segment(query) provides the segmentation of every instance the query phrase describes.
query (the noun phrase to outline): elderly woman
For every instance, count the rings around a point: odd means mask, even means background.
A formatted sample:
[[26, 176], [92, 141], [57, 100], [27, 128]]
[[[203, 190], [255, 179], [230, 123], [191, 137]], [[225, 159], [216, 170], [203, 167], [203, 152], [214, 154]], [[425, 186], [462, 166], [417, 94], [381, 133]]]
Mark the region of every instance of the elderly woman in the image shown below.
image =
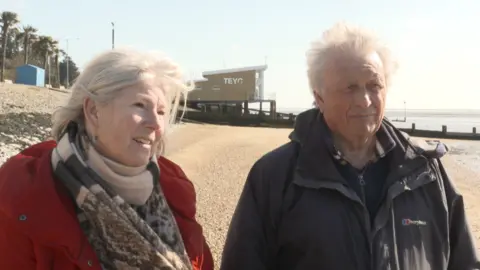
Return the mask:
[[178, 166], [162, 156], [165, 146], [165, 139], [169, 126], [174, 121], [180, 95], [188, 89], [182, 82], [182, 74], [178, 66], [165, 56], [128, 50], [112, 50], [100, 55], [88, 64], [73, 85], [68, 102], [54, 113], [52, 131], [55, 141], [47, 141], [30, 147], [7, 161], [0, 169], [0, 269], [44, 270], [51, 269], [67, 270], [82, 269], [213, 269], [212, 257], [202, 233], [202, 229], [195, 219], [195, 193], [193, 185]]
[[384, 118], [385, 102], [391, 77], [396, 67], [386, 47], [372, 34], [357, 27], [339, 24], [326, 31], [321, 41], [314, 43], [308, 54], [308, 77], [318, 107], [299, 114], [290, 142], [265, 155], [252, 167], [230, 225], [223, 255], [221, 270], [316, 269], [367, 270], [373, 269], [432, 270], [448, 269], [453, 270], [480, 269], [471, 234], [467, 225], [462, 195], [455, 189], [440, 160], [447, 150], [443, 144], [423, 148], [398, 130]]

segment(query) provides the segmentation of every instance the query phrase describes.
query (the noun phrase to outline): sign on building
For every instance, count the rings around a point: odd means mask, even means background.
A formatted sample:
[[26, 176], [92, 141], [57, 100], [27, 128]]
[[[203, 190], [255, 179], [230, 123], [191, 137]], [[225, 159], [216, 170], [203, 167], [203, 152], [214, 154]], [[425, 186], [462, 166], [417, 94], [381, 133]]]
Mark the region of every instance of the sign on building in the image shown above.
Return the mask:
[[237, 78], [227, 77], [225, 78], [224, 79], [224, 83], [227, 84], [231, 85], [238, 84], [243, 84], [243, 78]]

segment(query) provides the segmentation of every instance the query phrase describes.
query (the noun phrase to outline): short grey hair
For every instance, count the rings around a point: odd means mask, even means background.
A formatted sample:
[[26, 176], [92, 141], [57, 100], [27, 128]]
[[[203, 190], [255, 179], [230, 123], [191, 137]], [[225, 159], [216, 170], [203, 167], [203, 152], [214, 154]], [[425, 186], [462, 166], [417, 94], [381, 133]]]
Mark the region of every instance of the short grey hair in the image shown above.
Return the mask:
[[71, 94], [65, 105], [59, 108], [53, 113], [52, 120], [53, 124], [52, 129], [52, 137], [58, 141], [64, 132], [69, 122], [73, 122], [83, 123], [84, 114], [83, 109], [84, 100], [88, 97], [94, 101], [105, 104], [114, 99], [122, 89], [141, 83], [145, 75], [154, 76], [155, 81], [159, 83], [166, 96], [167, 118], [166, 116], [165, 134], [162, 134], [162, 140], [156, 153], [158, 156], [162, 155], [165, 149], [165, 136], [168, 132], [170, 127], [175, 123], [176, 115], [181, 97], [186, 100], [187, 92], [194, 87], [193, 83], [184, 83], [183, 74], [179, 66], [163, 54], [156, 52], [142, 52], [127, 48], [121, 48], [107, 51], [97, 56], [87, 64], [76, 80], [71, 88]]
[[324, 32], [322, 38], [311, 43], [311, 46], [306, 54], [307, 60], [307, 73], [311, 91], [319, 91], [323, 88], [322, 79], [326, 63], [332, 53], [344, 52], [351, 53], [368, 53], [373, 51], [378, 54], [382, 62], [387, 86], [389, 85], [391, 77], [397, 69], [398, 65], [393, 58], [389, 49], [385, 44], [381, 42], [377, 36], [369, 30], [342, 22], [336, 24], [332, 27]]

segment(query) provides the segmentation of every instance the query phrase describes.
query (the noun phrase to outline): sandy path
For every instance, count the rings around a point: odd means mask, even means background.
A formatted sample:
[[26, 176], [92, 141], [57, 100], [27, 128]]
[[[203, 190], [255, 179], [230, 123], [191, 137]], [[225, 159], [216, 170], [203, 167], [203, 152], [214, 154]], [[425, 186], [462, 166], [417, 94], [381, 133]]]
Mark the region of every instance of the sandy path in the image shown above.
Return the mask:
[[[252, 128], [221, 126], [188, 124], [180, 126], [172, 135], [168, 156], [183, 167], [187, 174], [195, 183], [198, 194], [198, 217], [204, 227], [206, 237], [212, 249], [217, 265], [219, 261], [230, 219], [243, 186], [245, 179], [252, 164], [265, 153], [288, 141], [287, 137], [291, 130], [287, 129]], [[450, 174], [456, 180], [458, 188], [465, 194], [466, 205], [472, 228], [476, 235], [478, 246], [480, 246], [480, 183], [478, 175], [456, 163], [447, 156], [444, 160]]]

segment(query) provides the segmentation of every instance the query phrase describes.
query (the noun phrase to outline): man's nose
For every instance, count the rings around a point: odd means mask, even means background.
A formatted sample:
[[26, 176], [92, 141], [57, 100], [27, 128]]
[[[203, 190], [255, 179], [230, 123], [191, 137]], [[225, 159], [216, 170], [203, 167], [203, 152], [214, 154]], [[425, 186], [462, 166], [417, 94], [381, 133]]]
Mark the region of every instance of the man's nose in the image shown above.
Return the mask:
[[359, 90], [355, 96], [355, 104], [363, 108], [367, 108], [371, 106], [372, 104], [372, 100], [370, 96], [371, 93], [366, 89], [364, 88], [360, 89]]

